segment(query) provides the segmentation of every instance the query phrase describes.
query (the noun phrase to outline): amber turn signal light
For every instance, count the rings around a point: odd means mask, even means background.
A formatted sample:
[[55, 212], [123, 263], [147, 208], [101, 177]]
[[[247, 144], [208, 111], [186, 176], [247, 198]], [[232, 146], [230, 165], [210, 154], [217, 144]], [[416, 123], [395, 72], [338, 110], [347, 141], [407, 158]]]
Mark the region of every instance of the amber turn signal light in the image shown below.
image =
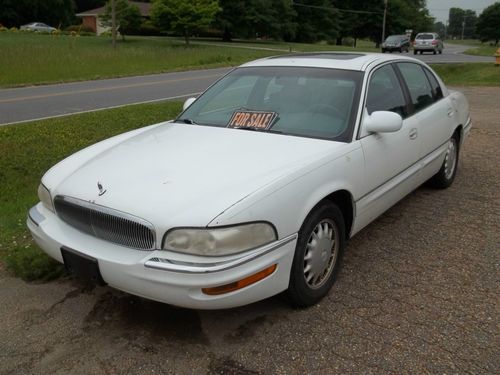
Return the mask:
[[209, 295], [219, 295], [227, 293], [244, 288], [245, 287], [255, 283], [267, 277], [273, 273], [277, 267], [277, 263], [267, 268], [243, 279], [227, 284], [219, 286], [207, 288], [202, 288], [202, 293]]

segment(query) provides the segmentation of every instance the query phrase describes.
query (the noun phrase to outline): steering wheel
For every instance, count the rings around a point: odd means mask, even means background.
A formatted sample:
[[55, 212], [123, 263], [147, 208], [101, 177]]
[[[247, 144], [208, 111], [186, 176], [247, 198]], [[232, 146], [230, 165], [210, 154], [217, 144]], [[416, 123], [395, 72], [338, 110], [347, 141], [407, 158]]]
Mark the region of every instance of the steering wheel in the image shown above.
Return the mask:
[[344, 119], [345, 115], [336, 107], [330, 104], [322, 103], [315, 103], [308, 108], [307, 111], [315, 113], [316, 112], [333, 115], [338, 118]]

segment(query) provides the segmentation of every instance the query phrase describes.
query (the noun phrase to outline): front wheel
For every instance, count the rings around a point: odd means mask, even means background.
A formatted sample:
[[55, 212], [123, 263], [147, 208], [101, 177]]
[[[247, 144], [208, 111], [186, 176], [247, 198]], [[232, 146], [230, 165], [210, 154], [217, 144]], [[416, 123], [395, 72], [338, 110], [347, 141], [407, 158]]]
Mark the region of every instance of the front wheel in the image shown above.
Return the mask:
[[457, 170], [459, 155], [459, 148], [458, 137], [455, 135], [450, 138], [443, 163], [439, 171], [428, 181], [430, 186], [440, 189], [444, 189], [449, 187], [453, 183]]
[[345, 222], [341, 211], [334, 203], [326, 202], [316, 207], [306, 218], [299, 232], [287, 293], [293, 305], [297, 307], [305, 307], [313, 305], [322, 299], [329, 291], [334, 283], [340, 260], [345, 244]]

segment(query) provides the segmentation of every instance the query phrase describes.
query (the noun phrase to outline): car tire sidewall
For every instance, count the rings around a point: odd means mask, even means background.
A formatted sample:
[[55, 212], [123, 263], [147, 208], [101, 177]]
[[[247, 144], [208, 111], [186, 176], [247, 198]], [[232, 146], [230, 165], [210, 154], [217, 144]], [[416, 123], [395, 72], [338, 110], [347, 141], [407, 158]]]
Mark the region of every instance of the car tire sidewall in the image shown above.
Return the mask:
[[[299, 231], [290, 277], [288, 292], [290, 298], [293, 305], [297, 307], [305, 307], [313, 305], [322, 299], [329, 291], [334, 284], [342, 256], [346, 241], [345, 230], [345, 222], [341, 211], [333, 202], [324, 202], [315, 207], [304, 221]], [[337, 258], [329, 277], [327, 281], [320, 287], [316, 289], [310, 288], [307, 284], [304, 275], [304, 258], [307, 243], [312, 232], [318, 223], [322, 220], [327, 218], [331, 219], [336, 225], [338, 232], [339, 245]]]
[[446, 164], [446, 156], [439, 171], [429, 180], [429, 185], [435, 188], [439, 189], [443, 189], [447, 188], [452, 185], [453, 182], [457, 173], [460, 151], [460, 145], [458, 136], [455, 133], [449, 141], [455, 140], [455, 146], [456, 158], [453, 172], [449, 178], [446, 177], [445, 162]]

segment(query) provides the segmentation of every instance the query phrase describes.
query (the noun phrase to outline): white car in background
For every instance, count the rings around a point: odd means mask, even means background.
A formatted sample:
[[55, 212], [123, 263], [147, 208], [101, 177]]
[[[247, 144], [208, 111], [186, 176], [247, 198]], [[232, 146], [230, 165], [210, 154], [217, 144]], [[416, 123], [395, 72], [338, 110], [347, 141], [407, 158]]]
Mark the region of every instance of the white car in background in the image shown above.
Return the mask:
[[37, 32], [45, 32], [50, 33], [57, 30], [56, 29], [56, 28], [50, 26], [44, 23], [38, 22], [33, 22], [28, 24], [20, 26], [20, 30], [27, 30]]
[[309, 306], [319, 301], [332, 287], [347, 240], [410, 192], [426, 181], [439, 188], [446, 188], [453, 182], [457, 170], [459, 150], [471, 128], [467, 101], [461, 93], [448, 91], [437, 75], [423, 62], [407, 57], [376, 54], [332, 53], [309, 53], [266, 58], [245, 64], [231, 71], [196, 99], [188, 99], [178, 119], [134, 130], [103, 141], [80, 151], [57, 164], [43, 176], [39, 190], [40, 202], [30, 210], [27, 225], [41, 248], [76, 274], [139, 296], [175, 305], [200, 309], [227, 308], [251, 303], [285, 291], [294, 305]]

